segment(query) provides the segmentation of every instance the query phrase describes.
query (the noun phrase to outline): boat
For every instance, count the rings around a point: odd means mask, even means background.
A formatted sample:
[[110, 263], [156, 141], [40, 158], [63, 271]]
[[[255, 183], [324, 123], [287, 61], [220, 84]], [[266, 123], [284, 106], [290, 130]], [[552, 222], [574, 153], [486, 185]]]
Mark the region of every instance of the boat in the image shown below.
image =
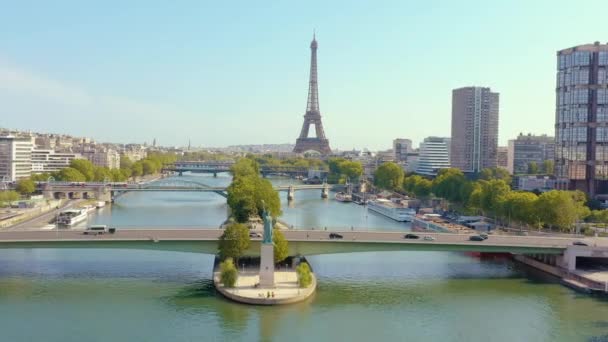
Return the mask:
[[379, 199], [371, 200], [367, 202], [367, 207], [371, 210], [381, 214], [390, 218], [397, 221], [404, 222], [408, 222], [412, 221], [416, 213], [414, 209], [407, 207], [400, 203], [394, 202], [387, 199], [383, 199]]
[[105, 207], [105, 204], [107, 204], [103, 201], [100, 201], [96, 202], [96, 208], [99, 209]]
[[337, 194], [336, 192], [335, 198], [337, 201], [344, 202], [352, 202], [352, 196], [349, 194], [342, 192], [338, 192]]
[[86, 220], [88, 215], [87, 209], [82, 208], [80, 209], [71, 209], [60, 212], [57, 218], [57, 223], [60, 225], [69, 226], [73, 226], [77, 224]]

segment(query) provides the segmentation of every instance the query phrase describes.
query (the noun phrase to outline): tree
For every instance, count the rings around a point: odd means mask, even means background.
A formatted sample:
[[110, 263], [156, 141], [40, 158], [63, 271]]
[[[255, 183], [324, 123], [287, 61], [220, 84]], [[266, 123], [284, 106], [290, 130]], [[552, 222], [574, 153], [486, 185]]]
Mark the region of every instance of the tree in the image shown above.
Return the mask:
[[413, 191], [416, 197], [422, 199], [427, 198], [431, 193], [432, 186], [432, 182], [430, 180], [423, 178], [422, 178], [416, 182], [415, 186]]
[[112, 179], [112, 174], [110, 170], [106, 167], [95, 167], [94, 170], [94, 175], [93, 180], [96, 181], [103, 181], [107, 179]]
[[143, 175], [150, 175], [156, 173], [157, 169], [157, 167], [153, 161], [149, 160], [145, 159], [147, 160], [143, 160], [141, 164], [142, 166]]
[[16, 189], [18, 192], [24, 195], [28, 195], [36, 191], [36, 186], [35, 182], [30, 179], [22, 179], [17, 182]]
[[485, 180], [499, 179], [504, 180], [507, 184], [511, 184], [511, 176], [507, 170], [503, 168], [497, 167], [493, 168], [486, 168], [481, 171], [480, 175], [480, 179]]
[[363, 167], [360, 162], [352, 161], [345, 160], [340, 163], [339, 164], [340, 173], [348, 178], [352, 182], [357, 181], [363, 173]]
[[529, 192], [512, 191], [505, 195], [501, 211], [501, 215], [510, 221], [512, 220], [524, 225], [532, 225], [539, 222], [538, 212], [535, 210], [538, 197], [536, 194]]
[[301, 262], [296, 268], [296, 272], [298, 280], [299, 286], [303, 288], [306, 288], [310, 286], [312, 282], [312, 274], [309, 265], [305, 262]]
[[238, 278], [238, 272], [235, 266], [232, 258], [228, 258], [220, 263], [220, 281], [225, 287], [230, 288], [234, 287]]
[[15, 191], [9, 190], [10, 191], [5, 190], [4, 191], [0, 191], [0, 207], [9, 206], [11, 202], [16, 201], [20, 198], [19, 194]]
[[288, 257], [289, 251], [288, 241], [285, 238], [284, 234], [280, 229], [274, 228], [273, 231], [274, 256], [274, 263], [278, 263], [284, 260]]
[[79, 171], [85, 177], [85, 181], [93, 181], [94, 179], [94, 166], [89, 160], [83, 159], [75, 159], [70, 162], [70, 167]]
[[224, 260], [227, 258], [232, 258], [238, 261], [238, 258], [243, 255], [250, 245], [249, 231], [246, 225], [238, 223], [234, 223], [227, 226], [219, 240], [219, 246], [218, 246], [220, 258]]
[[228, 204], [235, 219], [239, 222], [247, 222], [249, 218], [256, 215], [261, 216], [265, 208], [273, 217], [277, 217], [281, 215], [281, 205], [278, 193], [269, 181], [256, 174], [255, 175], [249, 174], [250, 175], [236, 177], [227, 189], [228, 197]]
[[144, 174], [143, 170], [143, 166], [141, 161], [138, 161], [133, 164], [131, 168], [131, 176], [135, 178], [138, 177], [142, 176]]
[[554, 161], [552, 160], [544, 160], [542, 166], [542, 170], [544, 174], [550, 175], [554, 174]]
[[395, 163], [391, 162], [387, 162], [379, 166], [374, 175], [374, 184], [379, 187], [385, 189], [391, 190], [395, 190], [401, 187], [404, 177], [404, 171], [400, 166]]
[[232, 165], [231, 170], [234, 179], [241, 177], [252, 176], [259, 176], [259, 167], [258, 163], [254, 160], [249, 158], [240, 158], [236, 163]]
[[496, 215], [500, 215], [500, 210], [505, 197], [511, 190], [508, 184], [504, 180], [498, 179], [494, 179], [489, 181], [480, 181], [481, 187], [480, 202], [480, 206], [483, 211]]
[[130, 169], [133, 164], [133, 161], [128, 157], [124, 155], [123, 154], [120, 158], [120, 168], [123, 169]]
[[544, 222], [551, 227], [554, 227], [564, 231], [572, 230], [574, 224], [579, 220], [583, 219], [590, 214], [589, 210], [584, 204], [584, 194], [574, 191], [565, 191], [553, 190], [544, 193], [539, 196], [536, 207], [538, 214], [542, 220]]
[[466, 198], [462, 198], [462, 189], [468, 181], [466, 179], [462, 171], [456, 168], [449, 168], [445, 169], [441, 169], [438, 173], [437, 177], [433, 180], [432, 191], [436, 196], [444, 198], [449, 201], [461, 204], [464, 203]]
[[533, 161], [528, 164], [528, 174], [538, 174], [539, 172], [539, 168], [537, 163]]
[[58, 180], [76, 182], [84, 182], [87, 180], [86, 178], [81, 172], [74, 168], [70, 167], [63, 169], [59, 171], [58, 175]]
[[257, 208], [255, 198], [255, 179], [253, 175], [248, 177], [240, 177], [234, 178], [232, 182], [227, 189], [227, 203], [231, 211], [232, 216], [236, 219], [237, 222], [247, 222], [250, 216], [252, 216], [257, 212]]

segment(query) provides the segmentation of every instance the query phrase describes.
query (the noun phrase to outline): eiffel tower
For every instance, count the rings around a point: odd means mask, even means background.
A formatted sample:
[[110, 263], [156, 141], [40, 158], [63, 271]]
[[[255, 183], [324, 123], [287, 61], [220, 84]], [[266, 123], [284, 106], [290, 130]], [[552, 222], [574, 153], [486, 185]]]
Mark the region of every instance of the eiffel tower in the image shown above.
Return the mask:
[[[307, 106], [306, 112], [304, 116], [304, 121], [299, 138], [297, 140], [293, 152], [296, 153], [302, 153], [313, 150], [318, 152], [323, 155], [331, 154], [331, 150], [329, 146], [329, 142], [325, 135], [321, 119], [318, 97], [317, 68], [317, 49], [318, 45], [314, 35], [310, 46], [311, 50], [311, 59], [310, 76]], [[315, 125], [316, 137], [308, 137], [310, 125]]]

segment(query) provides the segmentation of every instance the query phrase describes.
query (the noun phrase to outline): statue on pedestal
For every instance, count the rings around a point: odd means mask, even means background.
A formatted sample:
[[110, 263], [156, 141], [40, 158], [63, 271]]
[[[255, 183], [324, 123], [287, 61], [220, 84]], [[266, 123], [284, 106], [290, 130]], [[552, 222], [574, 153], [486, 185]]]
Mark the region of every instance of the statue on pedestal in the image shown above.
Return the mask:
[[273, 229], [272, 218], [270, 214], [264, 209], [262, 216], [264, 225], [264, 228], [263, 239], [262, 243], [267, 244], [272, 244], [273, 242]]

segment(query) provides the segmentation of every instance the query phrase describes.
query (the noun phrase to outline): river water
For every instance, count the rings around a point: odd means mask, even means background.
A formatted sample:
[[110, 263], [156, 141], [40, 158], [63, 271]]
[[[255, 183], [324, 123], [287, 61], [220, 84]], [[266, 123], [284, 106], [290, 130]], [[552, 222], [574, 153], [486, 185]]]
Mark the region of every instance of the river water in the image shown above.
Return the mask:
[[[255, 307], [228, 302], [216, 294], [211, 283], [212, 256], [184, 253], [127, 250], [35, 249], [31, 250], [0, 250], [0, 341], [338, 341], [367, 341], [371, 340], [422, 341], [608, 341], [608, 301], [578, 294], [558, 284], [554, 279], [504, 259], [481, 259], [459, 253], [431, 252], [389, 252], [311, 256], [309, 260], [318, 278], [319, 284], [317, 294], [307, 302], [283, 307]], [[120, 227], [135, 226], [217, 227], [226, 217], [225, 199], [213, 193], [130, 193], [123, 196], [110, 208], [105, 208], [92, 218], [90, 223], [109, 223]], [[299, 191], [291, 206], [284, 201], [283, 220], [297, 227], [341, 227], [357, 229], [408, 230], [407, 225], [367, 212], [364, 207], [320, 199], [320, 191]], [[226, 175], [212, 176], [195, 175], [182, 178], [211, 185], [226, 185], [231, 179]], [[273, 179], [274, 183], [286, 183], [290, 180]]]

